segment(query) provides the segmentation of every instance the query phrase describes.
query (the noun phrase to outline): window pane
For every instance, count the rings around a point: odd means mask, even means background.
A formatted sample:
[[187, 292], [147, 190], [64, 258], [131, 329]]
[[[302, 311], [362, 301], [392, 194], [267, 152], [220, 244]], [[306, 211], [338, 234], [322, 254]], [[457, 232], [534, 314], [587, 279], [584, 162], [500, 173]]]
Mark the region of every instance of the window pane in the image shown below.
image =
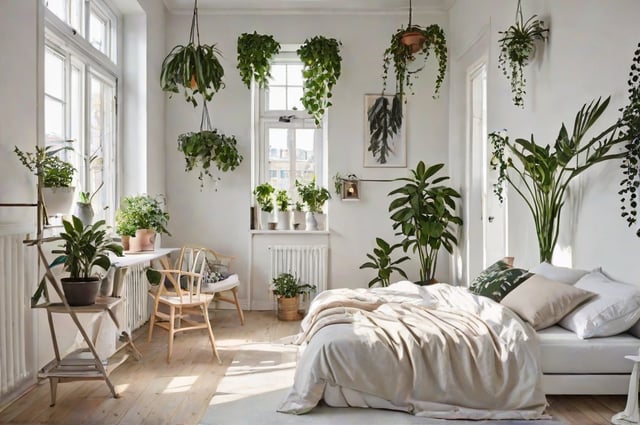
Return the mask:
[[59, 55], [50, 49], [46, 49], [45, 52], [45, 93], [58, 99], [64, 100], [64, 66], [65, 68], [64, 58]]
[[63, 103], [45, 96], [45, 143], [48, 145], [59, 141], [65, 139], [64, 130], [64, 105]]
[[92, 10], [90, 16], [90, 21], [89, 25], [90, 29], [90, 34], [89, 41], [95, 48], [104, 53], [107, 54], [107, 31], [108, 25], [107, 21], [99, 16]]
[[267, 110], [286, 110], [287, 106], [286, 93], [286, 87], [269, 87], [267, 91], [267, 95], [268, 99], [267, 104]]
[[314, 147], [315, 133], [316, 129], [295, 129], [296, 141], [296, 178], [306, 183], [311, 181], [315, 174], [315, 151]]
[[300, 100], [303, 94], [303, 90], [302, 87], [289, 87], [287, 93], [287, 110], [303, 110], [305, 109], [302, 104]]
[[84, 35], [83, 14], [83, 0], [71, 0], [70, 7], [70, 20], [69, 25], [78, 31], [82, 35]]
[[47, 0], [46, 3], [48, 9], [52, 11], [55, 15], [61, 19], [62, 21], [67, 22], [66, 9], [66, 0]]
[[69, 101], [70, 126], [68, 137], [74, 141], [73, 145], [74, 149], [77, 154], [72, 156], [74, 165], [78, 171], [78, 177], [79, 181], [84, 181], [85, 173], [81, 154], [84, 146], [83, 127], [84, 116], [83, 113], [82, 74], [81, 69], [72, 64], [71, 69], [70, 94]]
[[270, 177], [270, 183], [278, 189], [289, 189], [290, 184], [289, 179], [290, 164], [289, 160], [288, 137], [289, 129], [277, 128], [269, 128], [268, 133], [269, 158], [268, 167], [268, 174]]
[[287, 80], [287, 85], [292, 86], [298, 86], [302, 87], [303, 83], [302, 71], [303, 67], [302, 64], [288, 65]]
[[273, 64], [271, 67], [271, 78], [268, 82], [270, 86], [273, 85], [278, 85], [282, 86], [286, 85], [287, 79], [287, 72], [285, 64]]

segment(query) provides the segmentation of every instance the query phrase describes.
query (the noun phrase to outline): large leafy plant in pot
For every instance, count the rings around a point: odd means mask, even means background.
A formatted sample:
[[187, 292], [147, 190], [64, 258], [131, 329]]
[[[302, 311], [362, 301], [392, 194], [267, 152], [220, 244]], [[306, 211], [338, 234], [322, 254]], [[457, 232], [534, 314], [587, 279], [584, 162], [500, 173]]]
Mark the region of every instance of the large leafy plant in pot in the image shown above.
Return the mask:
[[90, 305], [94, 303], [101, 283], [101, 278], [94, 274], [94, 267], [101, 268], [106, 272], [112, 264], [108, 254], [112, 253], [118, 256], [124, 255], [122, 246], [114, 242], [107, 235], [107, 231], [104, 219], [86, 227], [77, 216], [72, 216], [72, 221], [63, 221], [64, 231], [59, 235], [64, 241], [64, 254], [57, 258], [54, 263], [63, 261], [65, 271], [69, 272], [69, 276], [61, 279], [63, 290], [68, 304], [72, 306]]
[[167, 226], [170, 216], [164, 209], [158, 197], [152, 197], [148, 195], [135, 195], [123, 198], [120, 207], [116, 212], [116, 232], [122, 236], [124, 241], [128, 239], [128, 247], [126, 242], [124, 242], [125, 250], [130, 250], [134, 252], [154, 249], [155, 235], [157, 233], [170, 235]]
[[165, 58], [162, 64], [160, 82], [162, 90], [172, 93], [179, 93], [181, 86], [187, 101], [197, 107], [196, 94], [202, 95], [205, 101], [209, 101], [213, 98], [214, 94], [224, 87], [222, 80], [224, 74], [224, 70], [218, 59], [220, 52], [215, 45], [204, 45], [200, 43], [197, 0], [195, 0], [189, 40], [188, 44], [175, 46]]
[[434, 282], [439, 249], [444, 248], [451, 254], [457, 242], [455, 226], [463, 223], [462, 219], [456, 215], [456, 201], [461, 195], [453, 188], [440, 184], [450, 178], [446, 176], [436, 177], [437, 173], [443, 168], [445, 164], [438, 164], [428, 167], [421, 160], [411, 172], [411, 177], [394, 179], [397, 181], [404, 181], [404, 185], [390, 192], [388, 196], [396, 196], [388, 207], [393, 222], [393, 229], [397, 231], [396, 235], [404, 237], [400, 244], [405, 252], [411, 249], [418, 254], [420, 268], [419, 273], [420, 285]]
[[624, 158], [626, 152], [615, 152], [611, 149], [627, 141], [627, 137], [621, 130], [619, 121], [589, 138], [586, 135], [590, 128], [596, 123], [608, 106], [610, 98], [604, 100], [598, 99], [582, 106], [576, 115], [573, 128], [570, 133], [563, 123], [553, 147], [548, 144], [544, 146], [536, 144], [533, 134], [530, 140], [519, 138], [511, 141], [505, 132], [495, 132], [488, 135], [493, 148], [492, 168], [500, 173], [494, 190], [499, 199], [503, 200], [504, 181], [508, 183], [525, 202], [533, 218], [537, 235], [540, 261], [551, 262], [553, 253], [559, 234], [561, 213], [571, 181], [592, 166], [605, 161]]

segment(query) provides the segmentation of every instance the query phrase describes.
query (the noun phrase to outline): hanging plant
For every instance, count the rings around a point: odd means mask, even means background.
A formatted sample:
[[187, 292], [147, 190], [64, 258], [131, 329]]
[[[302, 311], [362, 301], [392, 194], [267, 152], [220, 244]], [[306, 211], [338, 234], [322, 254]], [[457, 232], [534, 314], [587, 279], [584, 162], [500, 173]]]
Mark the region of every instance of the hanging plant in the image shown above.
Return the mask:
[[237, 67], [240, 72], [241, 79], [249, 89], [253, 77], [259, 87], [265, 87], [270, 76], [271, 63], [270, 59], [280, 52], [281, 46], [271, 35], [262, 35], [255, 32], [252, 34], [244, 33], [238, 37], [237, 46], [237, 58], [238, 62]]
[[549, 32], [548, 28], [544, 28], [544, 22], [537, 19], [537, 15], [534, 15], [524, 22], [521, 5], [521, 0], [518, 0], [516, 15], [516, 23], [505, 30], [498, 33], [503, 35], [499, 42], [500, 47], [499, 62], [499, 66], [502, 70], [504, 74], [510, 81], [511, 89], [513, 96], [513, 101], [516, 106], [523, 107], [524, 103], [525, 88], [526, 80], [524, 76], [523, 69], [534, 55], [536, 50], [536, 40], [545, 41]]
[[[623, 130], [628, 141], [625, 147], [625, 156], [621, 167], [623, 171], [623, 178], [620, 184], [623, 188], [618, 192], [621, 197], [621, 216], [626, 220], [628, 225], [631, 226], [635, 224], [637, 220], [638, 208], [638, 193], [640, 185], [640, 43], [639, 43], [632, 62], [628, 83], [629, 103], [626, 107], [622, 109], [622, 120]], [[640, 229], [636, 231], [636, 235], [640, 238]]]
[[316, 36], [311, 39], [307, 39], [303, 45], [296, 52], [303, 63], [304, 91], [301, 101], [306, 111], [314, 117], [316, 125], [319, 125], [328, 107], [332, 106], [331, 100], [332, 94], [332, 89], [340, 76], [341, 70], [340, 42], [333, 38], [326, 38], [322, 36]]
[[232, 171], [240, 165], [243, 159], [237, 148], [237, 142], [235, 136], [227, 136], [218, 132], [216, 129], [212, 129], [206, 103], [203, 108], [201, 127], [200, 132], [192, 132], [180, 134], [178, 138], [178, 150], [184, 154], [186, 163], [185, 167], [185, 171], [190, 172], [196, 167], [200, 167], [199, 177], [201, 189], [204, 185], [204, 175], [214, 178], [209, 168], [214, 164], [222, 172]]
[[220, 53], [215, 44], [211, 45], [200, 45], [197, 0], [195, 0], [189, 42], [186, 46], [182, 45], [175, 46], [164, 59], [161, 71], [160, 82], [162, 90], [172, 93], [179, 93], [179, 86], [183, 87], [185, 99], [197, 107], [196, 95], [201, 94], [206, 102], [211, 101], [215, 93], [225, 86], [222, 81], [224, 70], [217, 57]]

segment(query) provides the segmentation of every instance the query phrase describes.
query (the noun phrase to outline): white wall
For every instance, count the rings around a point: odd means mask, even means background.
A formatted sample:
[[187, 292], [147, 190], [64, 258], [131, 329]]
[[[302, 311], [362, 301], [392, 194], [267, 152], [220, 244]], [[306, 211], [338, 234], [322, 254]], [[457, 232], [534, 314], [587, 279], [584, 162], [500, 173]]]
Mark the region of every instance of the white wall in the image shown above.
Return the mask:
[[[215, 96], [210, 108], [213, 125], [225, 134], [236, 136], [245, 160], [236, 171], [224, 174], [216, 192], [210, 182], [200, 191], [196, 173], [186, 174], [184, 170], [184, 158], [177, 150], [177, 137], [180, 133], [199, 130], [201, 109], [195, 110], [178, 94], [168, 101], [166, 119], [167, 190], [173, 246], [185, 242], [202, 243], [238, 258], [236, 269], [245, 283], [248, 278], [250, 243], [249, 231], [251, 196], [250, 120], [251, 94], [242, 84], [236, 68], [236, 40], [241, 33], [255, 31], [272, 35], [281, 43], [300, 43], [317, 34], [342, 40], [342, 75], [334, 90], [333, 105], [329, 112], [329, 130], [328, 175], [353, 173], [364, 179], [388, 179], [407, 176], [408, 168], [363, 168], [363, 94], [379, 93], [382, 87], [382, 56], [392, 34], [407, 18], [403, 15], [200, 15], [200, 34], [203, 43], [216, 43], [223, 53], [222, 64], [225, 70], [225, 89]], [[361, 202], [342, 203], [335, 194], [328, 205], [330, 226], [330, 287], [365, 287], [373, 272], [357, 270], [375, 243], [375, 236], [393, 240], [386, 194], [398, 185], [390, 183], [363, 182], [361, 188]], [[435, 80], [435, 61], [429, 65], [415, 82], [416, 95], [409, 99], [407, 120], [408, 128], [408, 164], [411, 169], [420, 159], [430, 164], [447, 161], [448, 84], [446, 79], [440, 100], [431, 99]], [[167, 49], [188, 39], [191, 15], [171, 15], [167, 20]], [[447, 19], [444, 14], [414, 14], [414, 21], [426, 25], [436, 22], [446, 28]], [[443, 255], [437, 275], [442, 281], [448, 278], [447, 257]], [[417, 267], [406, 266], [411, 278], [417, 278]], [[333, 183], [329, 180], [329, 188], [333, 193]]]
[[[611, 104], [593, 134], [613, 122], [619, 114], [618, 109], [626, 103], [626, 79], [634, 51], [640, 38], [637, 28], [637, 18], [640, 14], [640, 3], [633, 0], [602, 2], [597, 0], [523, 1], [524, 18], [537, 13], [550, 27], [550, 40], [538, 53], [535, 60], [526, 70], [527, 85], [524, 110], [512, 105], [508, 82], [497, 67], [499, 33], [514, 22], [515, 2], [504, 0], [457, 0], [450, 12], [450, 46], [453, 70], [458, 66], [460, 58], [485, 27], [490, 29], [490, 57], [488, 83], [488, 131], [508, 128], [510, 136], [528, 138], [533, 133], [540, 144], [553, 143], [563, 121], [571, 128], [576, 113], [583, 104], [597, 97], [612, 95]], [[630, 281], [638, 281], [637, 253], [640, 246], [640, 241], [619, 216], [618, 185], [621, 178], [618, 162], [609, 162], [589, 169], [572, 189], [573, 197], [581, 193], [581, 200], [576, 204], [566, 206], [563, 213], [570, 224], [562, 228], [560, 245], [571, 248], [573, 265], [588, 269], [600, 266], [615, 276]], [[510, 200], [510, 254], [516, 256], [516, 265], [530, 267], [538, 262], [537, 244], [532, 220], [521, 201], [513, 191]], [[450, 164], [464, 164], [464, 139], [457, 131], [452, 117]], [[452, 104], [459, 104], [462, 91], [459, 80], [452, 85]], [[454, 174], [460, 183], [467, 164], [456, 168]]]

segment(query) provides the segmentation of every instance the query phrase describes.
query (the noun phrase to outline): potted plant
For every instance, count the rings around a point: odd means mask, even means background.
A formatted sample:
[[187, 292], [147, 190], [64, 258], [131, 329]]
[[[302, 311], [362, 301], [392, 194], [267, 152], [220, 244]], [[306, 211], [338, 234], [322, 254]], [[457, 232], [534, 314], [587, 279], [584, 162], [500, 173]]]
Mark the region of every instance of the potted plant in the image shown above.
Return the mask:
[[319, 125], [326, 111], [332, 104], [330, 100], [332, 96], [332, 90], [341, 74], [340, 42], [333, 38], [327, 38], [320, 35], [306, 40], [301, 47], [296, 51], [303, 64], [304, 91], [301, 101], [306, 111], [314, 117], [316, 125]]
[[301, 317], [299, 310], [300, 294], [305, 294], [315, 289], [315, 286], [307, 284], [300, 284], [299, 279], [290, 273], [282, 273], [272, 280], [271, 290], [277, 298], [278, 312], [278, 319], [285, 321], [299, 320]]
[[277, 225], [276, 230], [291, 230], [291, 215], [289, 210], [289, 206], [290, 198], [286, 190], [278, 190], [276, 194], [276, 203], [278, 207], [277, 218]]
[[390, 203], [389, 210], [396, 234], [405, 238], [401, 242], [403, 250], [407, 252], [409, 248], [418, 253], [420, 267], [419, 274], [419, 284], [427, 284], [435, 282], [435, 274], [439, 250], [443, 247], [451, 254], [457, 242], [454, 225], [462, 225], [462, 219], [455, 214], [456, 199], [460, 198], [460, 194], [452, 188], [440, 184], [450, 177], [436, 177], [437, 173], [443, 168], [445, 164], [437, 164], [427, 168], [421, 160], [411, 172], [411, 177], [394, 179], [406, 183], [402, 186], [390, 192], [389, 196], [398, 196]]
[[270, 72], [271, 68], [271, 58], [280, 52], [281, 44], [274, 40], [273, 36], [260, 34], [254, 31], [254, 34], [244, 33], [238, 37], [237, 46], [237, 67], [240, 73], [241, 78], [245, 85], [250, 88], [252, 79], [255, 80], [259, 87], [265, 87], [268, 80], [271, 76]]
[[[57, 146], [50, 145], [43, 148], [36, 146], [34, 152], [24, 152], [14, 145], [14, 152], [18, 157], [22, 164], [39, 179], [39, 191], [38, 196], [43, 204], [46, 212], [45, 216], [68, 213], [73, 202], [75, 187], [72, 187], [73, 177], [76, 170], [72, 164], [61, 159], [58, 155], [61, 152], [74, 149], [69, 145]], [[66, 143], [72, 142], [67, 140]]]
[[625, 158], [625, 152], [611, 152], [612, 148], [622, 143], [627, 143], [628, 137], [621, 129], [621, 123], [617, 122], [603, 130], [599, 130], [598, 134], [589, 139], [585, 139], [585, 135], [605, 111], [609, 103], [610, 97], [602, 101], [598, 99], [584, 105], [576, 115], [573, 129], [570, 134], [563, 123], [552, 149], [550, 145], [542, 146], [535, 143], [533, 136], [528, 140], [519, 138], [511, 142], [505, 132], [495, 132], [488, 135], [493, 149], [491, 167], [499, 173], [498, 181], [494, 186], [494, 191], [501, 201], [503, 200], [504, 181], [508, 182], [525, 202], [534, 220], [538, 242], [540, 261], [551, 263], [554, 249], [559, 233], [560, 218], [569, 183], [576, 177], [593, 165], [608, 160]]
[[[237, 141], [235, 136], [227, 136], [218, 132], [216, 129], [202, 129], [198, 132], [191, 132], [180, 134], [178, 138], [178, 150], [184, 154], [185, 160], [185, 171], [189, 172], [199, 166], [199, 176], [201, 191], [204, 185], [204, 175], [214, 178], [209, 168], [214, 164], [219, 171], [225, 172], [234, 170], [241, 164], [243, 157], [239, 152], [237, 148]], [[203, 114], [208, 114], [205, 102]]]
[[298, 193], [303, 202], [307, 205], [306, 225], [305, 226], [306, 230], [325, 230], [325, 218], [323, 212], [323, 207], [326, 201], [331, 198], [331, 195], [327, 188], [316, 186], [315, 175], [312, 180], [306, 185], [301, 183], [297, 180], [295, 182]]
[[[153, 251], [155, 246], [156, 233], [162, 234], [163, 233], [170, 235], [166, 227], [170, 217], [168, 213], [164, 211], [162, 204], [158, 199], [147, 195], [139, 195], [126, 197], [122, 200], [120, 208], [116, 211], [116, 232], [123, 237], [123, 244], [126, 250], [133, 252], [146, 251]], [[126, 235], [130, 237], [128, 249], [125, 240]]]
[[305, 213], [303, 209], [304, 205], [301, 201], [296, 201], [294, 207], [293, 214], [293, 218], [294, 228], [297, 230], [305, 230]]
[[268, 181], [255, 187], [253, 193], [256, 197], [256, 201], [260, 207], [261, 214], [260, 215], [260, 228], [264, 230], [268, 228], [268, 223], [272, 221], [274, 208], [273, 195], [275, 193], [275, 189]]
[[516, 106], [523, 107], [524, 103], [525, 85], [525, 81], [523, 70], [535, 53], [536, 49], [535, 41], [543, 41], [547, 38], [548, 28], [544, 28], [544, 22], [540, 20], [534, 15], [524, 22], [521, 4], [521, 0], [518, 0], [516, 15], [516, 23], [508, 28], [506, 31], [501, 31], [502, 37], [498, 42], [500, 47], [499, 62], [499, 66], [502, 70], [504, 74], [510, 81], [511, 89], [513, 96], [513, 101]]
[[370, 268], [378, 271], [376, 277], [369, 282], [367, 286], [371, 287], [378, 283], [383, 287], [389, 286], [391, 274], [395, 271], [406, 279], [407, 277], [406, 273], [396, 265], [410, 259], [407, 255], [395, 260], [392, 259], [391, 255], [393, 251], [401, 246], [401, 244], [396, 244], [392, 245], [380, 238], [376, 238], [376, 244], [378, 246], [373, 249], [373, 254], [369, 253], [365, 255], [371, 260], [360, 266], [360, 269]]
[[222, 80], [224, 74], [224, 70], [217, 57], [220, 53], [215, 44], [209, 45], [200, 44], [197, 0], [194, 5], [189, 42], [185, 45], [176, 45], [164, 59], [161, 69], [160, 82], [162, 90], [172, 93], [179, 93], [181, 85], [183, 89], [186, 100], [197, 107], [196, 95], [201, 94], [206, 102], [211, 100], [214, 94], [224, 87]]
[[79, 193], [78, 200], [76, 203], [73, 214], [79, 218], [85, 226], [93, 223], [94, 211], [91, 202], [94, 197], [104, 184], [103, 181], [93, 193], [81, 191]]
[[69, 305], [74, 306], [90, 305], [94, 303], [101, 283], [101, 277], [94, 275], [94, 267], [102, 268], [106, 272], [112, 264], [107, 254], [112, 253], [118, 256], [123, 256], [123, 248], [111, 240], [106, 233], [105, 221], [101, 220], [92, 225], [84, 226], [81, 220], [76, 216], [72, 216], [72, 221], [63, 220], [64, 231], [59, 236], [65, 241], [64, 253], [53, 262], [64, 261], [64, 270], [69, 272], [69, 276], [61, 279], [64, 294]]

